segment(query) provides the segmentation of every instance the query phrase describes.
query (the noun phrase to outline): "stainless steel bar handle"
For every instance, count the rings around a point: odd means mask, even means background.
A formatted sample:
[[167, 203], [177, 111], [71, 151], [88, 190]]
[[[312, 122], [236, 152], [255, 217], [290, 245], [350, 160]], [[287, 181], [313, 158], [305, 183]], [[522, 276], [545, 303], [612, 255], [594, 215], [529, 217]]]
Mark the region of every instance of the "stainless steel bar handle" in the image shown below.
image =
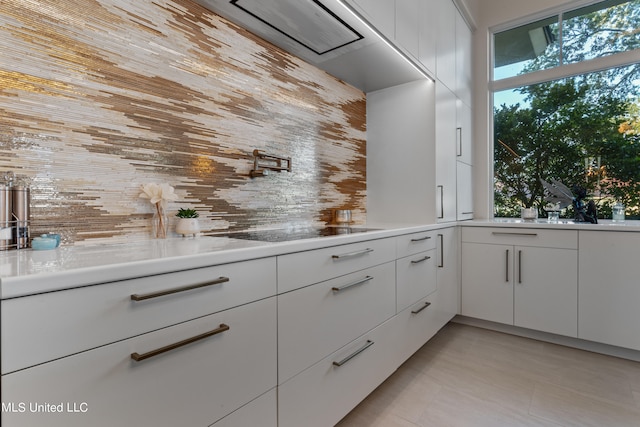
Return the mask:
[[332, 287], [332, 291], [336, 292], [340, 292], [341, 291], [357, 285], [363, 284], [372, 280], [373, 280], [373, 276], [366, 276], [365, 278], [349, 283], [340, 287]]
[[343, 365], [349, 361], [353, 358], [361, 353], [367, 349], [375, 343], [371, 340], [367, 340], [367, 341], [364, 346], [363, 346], [350, 355], [339, 361], [335, 361], [334, 360], [333, 365], [338, 367]]
[[509, 282], [509, 250], [506, 250], [506, 260], [505, 264], [506, 270], [506, 276], [505, 278], [506, 282]]
[[424, 236], [426, 237], [416, 238], [411, 239], [411, 242], [418, 242], [427, 240], [431, 239], [431, 236]]
[[419, 313], [431, 305], [431, 303], [429, 302], [425, 302], [423, 306], [416, 310], [412, 310], [411, 313], [412, 314], [417, 314]]
[[366, 249], [343, 254], [333, 255], [332, 256], [333, 259], [340, 259], [354, 257], [366, 254], [375, 251], [372, 249], [368, 248]]
[[457, 127], [456, 129], [457, 133], [458, 147], [457, 157], [461, 157], [463, 153], [462, 152], [462, 127]]
[[531, 237], [539, 235], [536, 233], [516, 232], [492, 232], [492, 235], [503, 235], [522, 236], [527, 236]]
[[440, 248], [440, 262], [438, 266], [439, 268], [443, 268], [444, 266], [444, 249], [443, 244], [444, 246], [444, 239], [443, 241], [444, 236], [443, 234], [439, 234], [436, 236], [438, 236]]
[[518, 253], [518, 283], [521, 284], [522, 282], [522, 250], [519, 250]]
[[411, 264], [417, 264], [425, 261], [430, 259], [432, 257], [428, 256], [424, 256], [424, 257], [417, 260], [413, 260], [412, 259]]
[[221, 323], [219, 327], [211, 331], [186, 339], [176, 343], [172, 344], [141, 354], [135, 352], [130, 355], [131, 359], [137, 362], [153, 357], [158, 355], [178, 348], [198, 341], [212, 336], [228, 330], [231, 328], [227, 325]]
[[220, 277], [220, 278], [210, 281], [182, 287], [146, 294], [131, 294], [131, 300], [136, 301], [141, 301], [154, 298], [195, 289], [219, 284], [227, 282], [230, 280], [228, 277]]
[[444, 187], [443, 185], [439, 185], [436, 187], [440, 189], [440, 214], [438, 217], [438, 219], [443, 219], [444, 217], [444, 204], [443, 206], [444, 198]]

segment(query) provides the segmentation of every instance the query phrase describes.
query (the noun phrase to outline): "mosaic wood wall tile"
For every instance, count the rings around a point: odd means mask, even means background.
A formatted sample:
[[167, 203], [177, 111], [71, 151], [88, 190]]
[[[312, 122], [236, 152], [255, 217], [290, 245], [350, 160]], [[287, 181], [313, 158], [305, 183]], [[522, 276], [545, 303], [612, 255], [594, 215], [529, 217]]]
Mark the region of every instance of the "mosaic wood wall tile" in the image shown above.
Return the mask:
[[[209, 233], [296, 224], [302, 226], [328, 223], [333, 208], [353, 208], [355, 223], [364, 223], [366, 200], [366, 101], [364, 93], [262, 40], [189, 0], [132, 1], [128, 0], [3, 0], [0, 4], [0, 173], [11, 170], [28, 178], [32, 191], [32, 236], [49, 231], [62, 232], [66, 244], [125, 241], [150, 236], [151, 204], [138, 197], [142, 183], [165, 182], [174, 186], [181, 199], [168, 205], [171, 213], [182, 207], [195, 207], [201, 215], [201, 227]], [[293, 171], [250, 179], [255, 149], [292, 158]]]

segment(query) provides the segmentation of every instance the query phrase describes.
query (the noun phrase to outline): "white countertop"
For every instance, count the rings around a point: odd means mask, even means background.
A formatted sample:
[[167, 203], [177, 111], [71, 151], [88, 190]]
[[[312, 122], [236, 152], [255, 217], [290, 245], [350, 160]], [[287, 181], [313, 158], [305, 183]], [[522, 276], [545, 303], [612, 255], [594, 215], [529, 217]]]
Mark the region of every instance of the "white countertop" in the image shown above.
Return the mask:
[[539, 219], [534, 221], [517, 218], [496, 218], [492, 219], [463, 221], [457, 224], [464, 226], [497, 226], [521, 228], [571, 229], [585, 231], [589, 230], [606, 231], [620, 231], [624, 232], [633, 231], [640, 231], [640, 221], [634, 220], [627, 220], [623, 222], [614, 222], [610, 220], [599, 220], [598, 224], [584, 223], [577, 223], [572, 220], [562, 218], [556, 223], [550, 223], [545, 219]]
[[465, 226], [488, 226], [590, 230], [625, 231], [640, 232], [640, 221], [626, 221], [620, 224], [605, 220], [596, 225], [562, 220], [558, 223], [549, 223], [545, 220], [529, 221], [510, 218], [499, 218], [488, 220], [475, 220], [453, 223], [420, 225], [368, 224], [365, 226], [379, 230], [358, 233], [274, 243], [205, 236], [194, 238], [175, 238], [141, 241], [124, 244], [73, 246], [63, 246], [53, 250], [37, 251], [29, 249], [0, 252], [0, 297], [3, 299], [146, 276], [285, 254], [344, 244], [460, 225]]
[[378, 225], [374, 227], [368, 223], [367, 227], [380, 229], [367, 232], [273, 243], [217, 237], [203, 236], [195, 238], [172, 238], [160, 240], [148, 240], [122, 244], [111, 244], [76, 246], [62, 246], [53, 250], [36, 251], [29, 249], [0, 252], [0, 297], [3, 299], [146, 276], [285, 254], [319, 248], [393, 236], [451, 226], [456, 224], [428, 225]]

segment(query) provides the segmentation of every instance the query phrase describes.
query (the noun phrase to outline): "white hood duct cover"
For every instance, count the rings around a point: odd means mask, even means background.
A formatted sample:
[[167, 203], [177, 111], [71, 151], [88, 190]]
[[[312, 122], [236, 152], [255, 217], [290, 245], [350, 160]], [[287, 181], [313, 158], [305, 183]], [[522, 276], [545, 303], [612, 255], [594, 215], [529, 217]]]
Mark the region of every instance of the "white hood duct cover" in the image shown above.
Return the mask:
[[224, 17], [290, 53], [326, 71], [336, 77], [366, 92], [373, 91], [407, 82], [426, 78], [425, 73], [419, 71], [352, 13], [352, 9], [347, 6], [340, 0], [196, 0], [199, 4]]

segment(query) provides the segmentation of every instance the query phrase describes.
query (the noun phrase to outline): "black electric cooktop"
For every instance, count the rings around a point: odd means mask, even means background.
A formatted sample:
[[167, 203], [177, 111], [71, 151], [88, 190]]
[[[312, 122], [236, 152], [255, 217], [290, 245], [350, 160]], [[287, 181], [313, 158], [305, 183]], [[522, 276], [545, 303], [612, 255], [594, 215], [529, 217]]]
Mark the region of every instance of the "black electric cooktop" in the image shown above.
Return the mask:
[[334, 236], [359, 233], [377, 230], [369, 228], [341, 227], [308, 228], [281, 229], [267, 230], [256, 230], [240, 232], [225, 233], [225, 237], [248, 240], [252, 240], [268, 242], [281, 242], [313, 238]]

